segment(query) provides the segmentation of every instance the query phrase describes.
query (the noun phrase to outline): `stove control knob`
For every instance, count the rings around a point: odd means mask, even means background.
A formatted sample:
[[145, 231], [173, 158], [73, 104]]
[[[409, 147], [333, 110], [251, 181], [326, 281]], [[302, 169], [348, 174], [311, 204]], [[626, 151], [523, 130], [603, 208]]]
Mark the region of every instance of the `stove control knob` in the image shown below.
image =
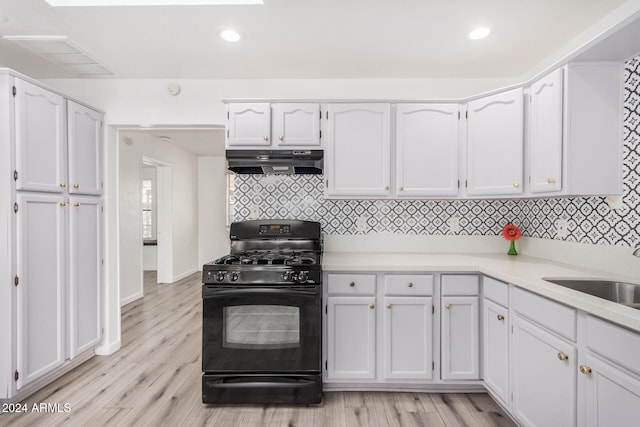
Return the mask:
[[298, 275], [297, 279], [299, 283], [304, 283], [307, 281], [308, 277], [308, 271], [300, 271]]
[[283, 272], [283, 281], [294, 281], [293, 273], [290, 271], [287, 271]]
[[231, 273], [230, 277], [231, 281], [235, 282], [236, 281], [239, 279], [239, 273], [234, 271], [234, 272]]
[[224, 281], [225, 276], [225, 272], [223, 271], [217, 271], [215, 275], [215, 279], [217, 282], [221, 282]]

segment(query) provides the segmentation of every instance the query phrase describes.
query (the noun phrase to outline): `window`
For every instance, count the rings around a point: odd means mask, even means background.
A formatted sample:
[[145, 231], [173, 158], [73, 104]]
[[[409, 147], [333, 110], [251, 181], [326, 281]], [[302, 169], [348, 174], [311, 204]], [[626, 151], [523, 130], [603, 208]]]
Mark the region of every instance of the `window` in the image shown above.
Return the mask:
[[141, 203], [142, 207], [142, 235], [144, 240], [156, 240], [155, 199], [154, 194], [155, 192], [153, 179], [143, 179], [142, 182]]

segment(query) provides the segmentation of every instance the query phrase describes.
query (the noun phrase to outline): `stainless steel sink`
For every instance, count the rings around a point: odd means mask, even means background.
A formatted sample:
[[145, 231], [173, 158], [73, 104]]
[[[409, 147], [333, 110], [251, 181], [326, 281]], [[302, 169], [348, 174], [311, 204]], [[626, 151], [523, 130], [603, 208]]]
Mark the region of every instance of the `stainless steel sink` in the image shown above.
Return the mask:
[[583, 278], [585, 279], [548, 278], [543, 278], [543, 280], [568, 288], [611, 301], [635, 308], [640, 310], [640, 284], [635, 284], [617, 281]]

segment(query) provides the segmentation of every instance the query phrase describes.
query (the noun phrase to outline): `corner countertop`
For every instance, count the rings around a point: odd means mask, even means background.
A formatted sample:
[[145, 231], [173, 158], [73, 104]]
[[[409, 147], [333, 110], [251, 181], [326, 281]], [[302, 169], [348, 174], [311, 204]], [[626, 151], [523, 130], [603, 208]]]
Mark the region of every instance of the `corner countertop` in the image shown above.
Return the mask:
[[584, 277], [623, 281], [633, 283], [640, 283], [639, 279], [613, 275], [605, 272], [523, 255], [512, 256], [499, 254], [455, 254], [359, 252], [324, 252], [323, 257], [323, 272], [433, 272], [452, 273], [459, 272], [480, 273], [511, 284], [631, 329], [640, 332], [640, 310], [632, 308], [547, 282], [542, 278], [579, 278]]

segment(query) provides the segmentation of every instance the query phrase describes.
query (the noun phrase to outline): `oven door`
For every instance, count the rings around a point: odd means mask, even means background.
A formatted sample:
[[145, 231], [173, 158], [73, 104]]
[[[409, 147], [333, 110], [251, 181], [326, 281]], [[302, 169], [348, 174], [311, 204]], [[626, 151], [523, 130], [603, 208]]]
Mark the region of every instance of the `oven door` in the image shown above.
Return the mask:
[[251, 287], [223, 288], [213, 285], [203, 285], [203, 345], [202, 364], [204, 373], [318, 373], [321, 369], [321, 294], [319, 285], [301, 288], [279, 287]]

